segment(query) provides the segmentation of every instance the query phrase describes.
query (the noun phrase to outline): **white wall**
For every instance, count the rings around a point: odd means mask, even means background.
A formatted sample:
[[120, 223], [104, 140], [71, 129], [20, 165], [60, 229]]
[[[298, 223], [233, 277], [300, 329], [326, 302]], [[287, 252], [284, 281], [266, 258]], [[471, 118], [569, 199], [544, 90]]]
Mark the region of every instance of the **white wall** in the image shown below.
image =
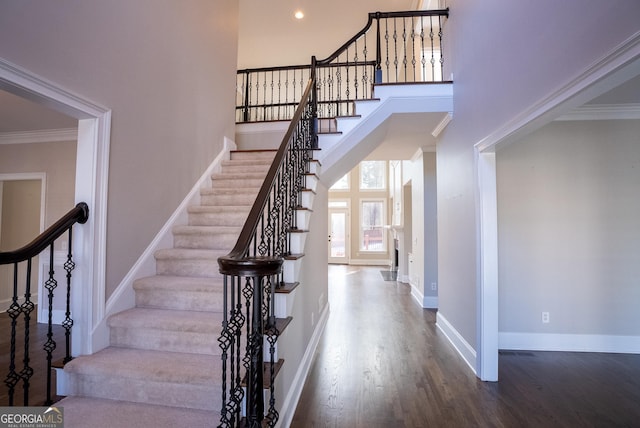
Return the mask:
[[[438, 308], [438, 298], [437, 283], [438, 279], [437, 252], [437, 236], [436, 154], [432, 152], [424, 152], [419, 149], [410, 162], [403, 162], [407, 166], [411, 184], [411, 242], [409, 246], [412, 256], [410, 282], [414, 299], [424, 308]], [[431, 286], [436, 283], [436, 290]]]
[[[640, 121], [633, 120], [554, 122], [497, 153], [500, 309], [500, 333], [520, 334], [520, 347], [526, 343], [526, 334], [560, 334], [640, 336], [640, 316], [636, 307], [640, 299], [640, 247], [640, 199], [637, 194], [640, 187]], [[543, 324], [541, 318], [542, 311], [549, 312], [551, 322]], [[502, 346], [514, 346], [512, 338]], [[539, 344], [529, 343], [529, 349], [535, 349]]]
[[70, 0], [62, 2], [25, 1], [3, 2], [0, 8], [0, 57], [112, 110], [107, 231], [106, 297], [110, 295], [204, 170], [221, 150], [225, 136], [233, 140], [236, 56], [237, 52], [238, 4], [233, 0], [192, 0], [181, 2], [166, 0], [115, 0], [107, 2], [95, 0]]
[[476, 182], [474, 145], [499, 127], [575, 78], [583, 71], [637, 31], [640, 3], [623, 0], [602, 1], [582, 0], [523, 2], [452, 0], [448, 2], [451, 12], [446, 31], [450, 38], [446, 54], [452, 66], [454, 85], [454, 118], [442, 134], [437, 147], [439, 315], [445, 318], [471, 349], [477, 349], [478, 253], [476, 214]]

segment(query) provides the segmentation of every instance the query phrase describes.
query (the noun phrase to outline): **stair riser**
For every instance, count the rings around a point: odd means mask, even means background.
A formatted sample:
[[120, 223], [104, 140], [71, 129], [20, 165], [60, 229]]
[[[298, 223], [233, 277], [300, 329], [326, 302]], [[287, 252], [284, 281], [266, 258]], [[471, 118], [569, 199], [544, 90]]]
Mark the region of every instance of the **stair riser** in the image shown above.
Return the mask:
[[156, 271], [158, 275], [187, 276], [204, 277], [208, 277], [212, 278], [221, 276], [218, 270], [218, 265], [217, 260], [204, 260], [194, 259], [190, 260], [170, 259], [156, 260]]
[[[68, 379], [66, 395], [75, 395], [152, 404], [215, 411], [219, 412], [221, 405], [220, 386], [212, 382], [208, 385], [193, 385], [182, 383], [159, 382], [150, 380], [122, 378], [115, 375], [102, 375], [90, 376], [71, 373]], [[131, 362], [133, 363], [144, 364], [144, 362]]]
[[222, 173], [243, 173], [248, 171], [255, 172], [260, 172], [266, 174], [270, 168], [270, 164], [258, 165], [255, 164], [251, 165], [223, 165], [222, 169]]
[[111, 327], [110, 332], [110, 341], [112, 346], [151, 350], [177, 352], [184, 352], [217, 356], [221, 355], [221, 351], [218, 345], [217, 340], [219, 332], [200, 333], [194, 332], [170, 331], [146, 328], [137, 328]]
[[202, 195], [201, 198], [201, 204], [207, 206], [218, 206], [222, 205], [233, 206], [251, 206], [256, 198], [257, 192], [254, 194], [224, 194]]
[[237, 241], [238, 235], [237, 233], [232, 234], [222, 233], [213, 233], [209, 234], [204, 234], [200, 235], [190, 234], [174, 234], [174, 247], [177, 248], [212, 249], [231, 250]]
[[230, 156], [231, 160], [251, 160], [260, 159], [262, 160], [267, 159], [272, 160], [276, 154], [275, 150], [268, 151], [239, 151], [231, 152]]
[[223, 301], [222, 292], [192, 292], [177, 290], [135, 290], [136, 306], [144, 308], [154, 308], [174, 310], [210, 311], [216, 309], [222, 308]]
[[247, 209], [245, 214], [245, 210], [240, 210], [236, 213], [230, 214], [208, 213], [190, 213], [188, 219], [189, 225], [194, 226], [235, 226], [240, 227], [244, 225], [249, 210]]
[[212, 188], [230, 188], [228, 189], [246, 188], [259, 189], [263, 183], [264, 179], [239, 179], [235, 178], [233, 179], [216, 179], [212, 180]]

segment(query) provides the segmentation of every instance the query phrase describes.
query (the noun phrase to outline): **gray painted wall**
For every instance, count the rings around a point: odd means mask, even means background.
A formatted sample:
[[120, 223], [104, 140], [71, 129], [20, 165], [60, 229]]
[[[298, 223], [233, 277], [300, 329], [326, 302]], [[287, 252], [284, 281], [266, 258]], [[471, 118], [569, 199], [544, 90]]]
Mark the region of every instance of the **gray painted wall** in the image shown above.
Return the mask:
[[573, 79], [580, 73], [637, 31], [640, 3], [626, 0], [580, 0], [523, 2], [452, 0], [447, 3], [452, 12], [445, 31], [451, 36], [446, 53], [452, 67], [454, 83], [454, 119], [441, 135], [437, 148], [439, 313], [445, 317], [471, 347], [477, 349], [477, 326], [478, 249], [476, 214], [476, 184], [474, 145], [493, 131]]
[[[637, 305], [640, 300], [640, 208], [640, 120], [606, 121], [553, 122], [518, 142], [497, 152], [499, 242], [500, 332], [610, 335], [640, 335], [640, 316]], [[543, 311], [550, 312], [550, 322], [544, 325], [540, 319]]]
[[106, 298], [108, 298], [152, 239], [223, 146], [224, 136], [233, 140], [235, 83], [238, 31], [238, 2], [233, 0], [192, 0], [186, 3], [167, 0], [115, 0], [106, 2], [95, 0], [70, 0], [62, 2], [26, 1], [2, 2], [0, 9], [0, 57], [112, 110], [107, 230]]

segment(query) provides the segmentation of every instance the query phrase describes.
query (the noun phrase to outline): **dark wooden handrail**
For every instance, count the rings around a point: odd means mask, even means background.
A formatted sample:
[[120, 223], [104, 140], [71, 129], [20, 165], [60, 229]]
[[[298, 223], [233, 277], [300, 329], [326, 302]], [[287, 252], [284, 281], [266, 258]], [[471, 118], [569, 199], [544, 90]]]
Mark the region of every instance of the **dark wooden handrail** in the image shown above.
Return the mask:
[[317, 60], [317, 65], [326, 65], [335, 59], [351, 45], [368, 31], [373, 23], [374, 19], [402, 17], [431, 16], [444, 16], [448, 17], [449, 9], [429, 10], [400, 11], [396, 12], [370, 12], [368, 16], [368, 21], [364, 28], [362, 29], [333, 53], [326, 58], [325, 59]]
[[278, 171], [285, 157], [290, 141], [297, 126], [303, 115], [315, 83], [314, 76], [309, 80], [301, 100], [285, 135], [251, 209], [234, 247], [229, 254], [218, 259], [220, 273], [230, 275], [253, 276], [263, 276], [278, 273], [282, 262], [282, 257], [274, 257], [270, 256], [246, 258], [249, 249], [259, 223], [260, 216], [262, 216], [268, 200], [270, 192], [276, 180]]
[[73, 224], [77, 223], [84, 224], [88, 220], [89, 212], [89, 206], [84, 202], [80, 202], [72, 209], [55, 223], [43, 232], [31, 242], [23, 247], [14, 251], [0, 252], [0, 265], [22, 262], [39, 254], [48, 246], [69, 229]]

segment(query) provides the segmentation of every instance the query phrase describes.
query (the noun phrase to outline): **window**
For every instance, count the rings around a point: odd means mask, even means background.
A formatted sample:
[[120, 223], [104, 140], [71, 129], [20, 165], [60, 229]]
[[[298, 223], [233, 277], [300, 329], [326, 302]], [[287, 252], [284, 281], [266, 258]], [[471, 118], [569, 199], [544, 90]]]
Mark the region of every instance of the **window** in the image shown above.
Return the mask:
[[330, 187], [330, 190], [349, 190], [350, 186], [349, 173], [347, 173], [340, 179]]
[[384, 190], [386, 187], [385, 179], [386, 171], [386, 161], [364, 161], [360, 163], [360, 190]]
[[383, 227], [385, 220], [385, 201], [382, 199], [378, 200], [365, 200], [361, 201], [360, 208], [361, 225], [360, 230], [360, 251], [369, 251], [386, 252], [386, 235]]

